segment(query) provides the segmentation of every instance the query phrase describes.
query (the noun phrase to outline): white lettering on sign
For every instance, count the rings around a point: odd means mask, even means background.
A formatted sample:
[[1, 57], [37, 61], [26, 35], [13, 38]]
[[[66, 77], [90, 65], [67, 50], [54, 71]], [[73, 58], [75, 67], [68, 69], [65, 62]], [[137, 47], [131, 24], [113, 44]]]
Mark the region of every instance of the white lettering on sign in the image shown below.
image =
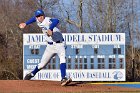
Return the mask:
[[114, 48], [120, 48], [120, 45], [114, 45]]
[[27, 59], [27, 63], [39, 63], [40, 61], [40, 59]]
[[28, 70], [33, 69], [37, 66], [35, 65], [26, 65], [26, 67]]
[[71, 48], [83, 48], [83, 45], [71, 45]]
[[115, 58], [117, 56], [113, 55], [109, 55], [109, 58]]
[[97, 58], [105, 58], [105, 55], [97, 55]]
[[99, 48], [99, 45], [92, 45], [92, 48]]
[[29, 49], [40, 49], [40, 45], [29, 45]]
[[118, 58], [125, 58], [125, 56], [123, 55], [118, 55]]

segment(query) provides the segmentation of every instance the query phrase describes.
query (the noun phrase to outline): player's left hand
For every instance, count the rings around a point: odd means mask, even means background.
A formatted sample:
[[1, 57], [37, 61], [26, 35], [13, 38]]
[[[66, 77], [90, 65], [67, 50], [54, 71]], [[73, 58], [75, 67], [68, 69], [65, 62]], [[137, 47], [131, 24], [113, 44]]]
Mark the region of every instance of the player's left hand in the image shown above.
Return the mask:
[[53, 32], [53, 30], [52, 32], [49, 28], [47, 31], [48, 36], [52, 36]]

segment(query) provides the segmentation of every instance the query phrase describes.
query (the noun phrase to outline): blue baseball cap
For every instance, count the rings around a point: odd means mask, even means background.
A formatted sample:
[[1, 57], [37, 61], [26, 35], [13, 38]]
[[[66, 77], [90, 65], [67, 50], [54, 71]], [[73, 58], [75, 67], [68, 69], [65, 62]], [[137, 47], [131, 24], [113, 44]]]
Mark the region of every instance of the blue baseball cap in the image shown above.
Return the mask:
[[36, 17], [42, 15], [44, 15], [44, 11], [40, 9], [39, 9], [37, 10], [36, 10], [34, 14], [35, 14]]

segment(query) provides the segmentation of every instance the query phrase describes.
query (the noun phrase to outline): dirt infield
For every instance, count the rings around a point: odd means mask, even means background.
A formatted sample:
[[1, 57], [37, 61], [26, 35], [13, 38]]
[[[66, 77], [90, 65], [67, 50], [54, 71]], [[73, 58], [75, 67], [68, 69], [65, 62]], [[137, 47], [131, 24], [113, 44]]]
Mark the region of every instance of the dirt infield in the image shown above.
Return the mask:
[[88, 93], [86, 92], [90, 93], [94, 92], [95, 93], [104, 93], [113, 92], [111, 93], [115, 92], [117, 93], [121, 92], [125, 93], [123, 92], [129, 93], [127, 92], [133, 93], [131, 92], [136, 93], [134, 92], [140, 93], [140, 89], [136, 88], [128, 88], [112, 86], [108, 86], [99, 84], [100, 85], [96, 84], [90, 84], [84, 83], [72, 82], [69, 86], [63, 87], [60, 86], [60, 82], [52, 81], [35, 81], [31, 80], [33, 81], [21, 80], [1, 80], [0, 83], [0, 93], [22, 93], [20, 92], [25, 93], [25, 92], [38, 93], [63, 93], [61, 92], [66, 93]]

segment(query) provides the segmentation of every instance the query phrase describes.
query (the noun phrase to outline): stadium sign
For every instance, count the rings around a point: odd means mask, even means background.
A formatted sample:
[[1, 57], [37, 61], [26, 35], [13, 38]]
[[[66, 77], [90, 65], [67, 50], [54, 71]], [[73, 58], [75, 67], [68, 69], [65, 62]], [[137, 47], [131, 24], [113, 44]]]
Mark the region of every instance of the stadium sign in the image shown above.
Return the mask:
[[[66, 41], [67, 46], [66, 50], [67, 70], [67, 76], [72, 78], [74, 82], [75, 81], [125, 81], [126, 79], [125, 73], [126, 75], [125, 68], [126, 70], [125, 64], [126, 66], [125, 59], [125, 34], [123, 33], [63, 33], [64, 40]], [[41, 58], [47, 45], [46, 39], [44, 35], [45, 34], [24, 34], [23, 37], [23, 77], [28, 73], [33, 70], [38, 63], [40, 63]], [[34, 78], [31, 79], [35, 80], [53, 80], [60, 81], [61, 79], [60, 71], [59, 66], [59, 58], [55, 55], [50, 62], [45, 68], [38, 72]]]

